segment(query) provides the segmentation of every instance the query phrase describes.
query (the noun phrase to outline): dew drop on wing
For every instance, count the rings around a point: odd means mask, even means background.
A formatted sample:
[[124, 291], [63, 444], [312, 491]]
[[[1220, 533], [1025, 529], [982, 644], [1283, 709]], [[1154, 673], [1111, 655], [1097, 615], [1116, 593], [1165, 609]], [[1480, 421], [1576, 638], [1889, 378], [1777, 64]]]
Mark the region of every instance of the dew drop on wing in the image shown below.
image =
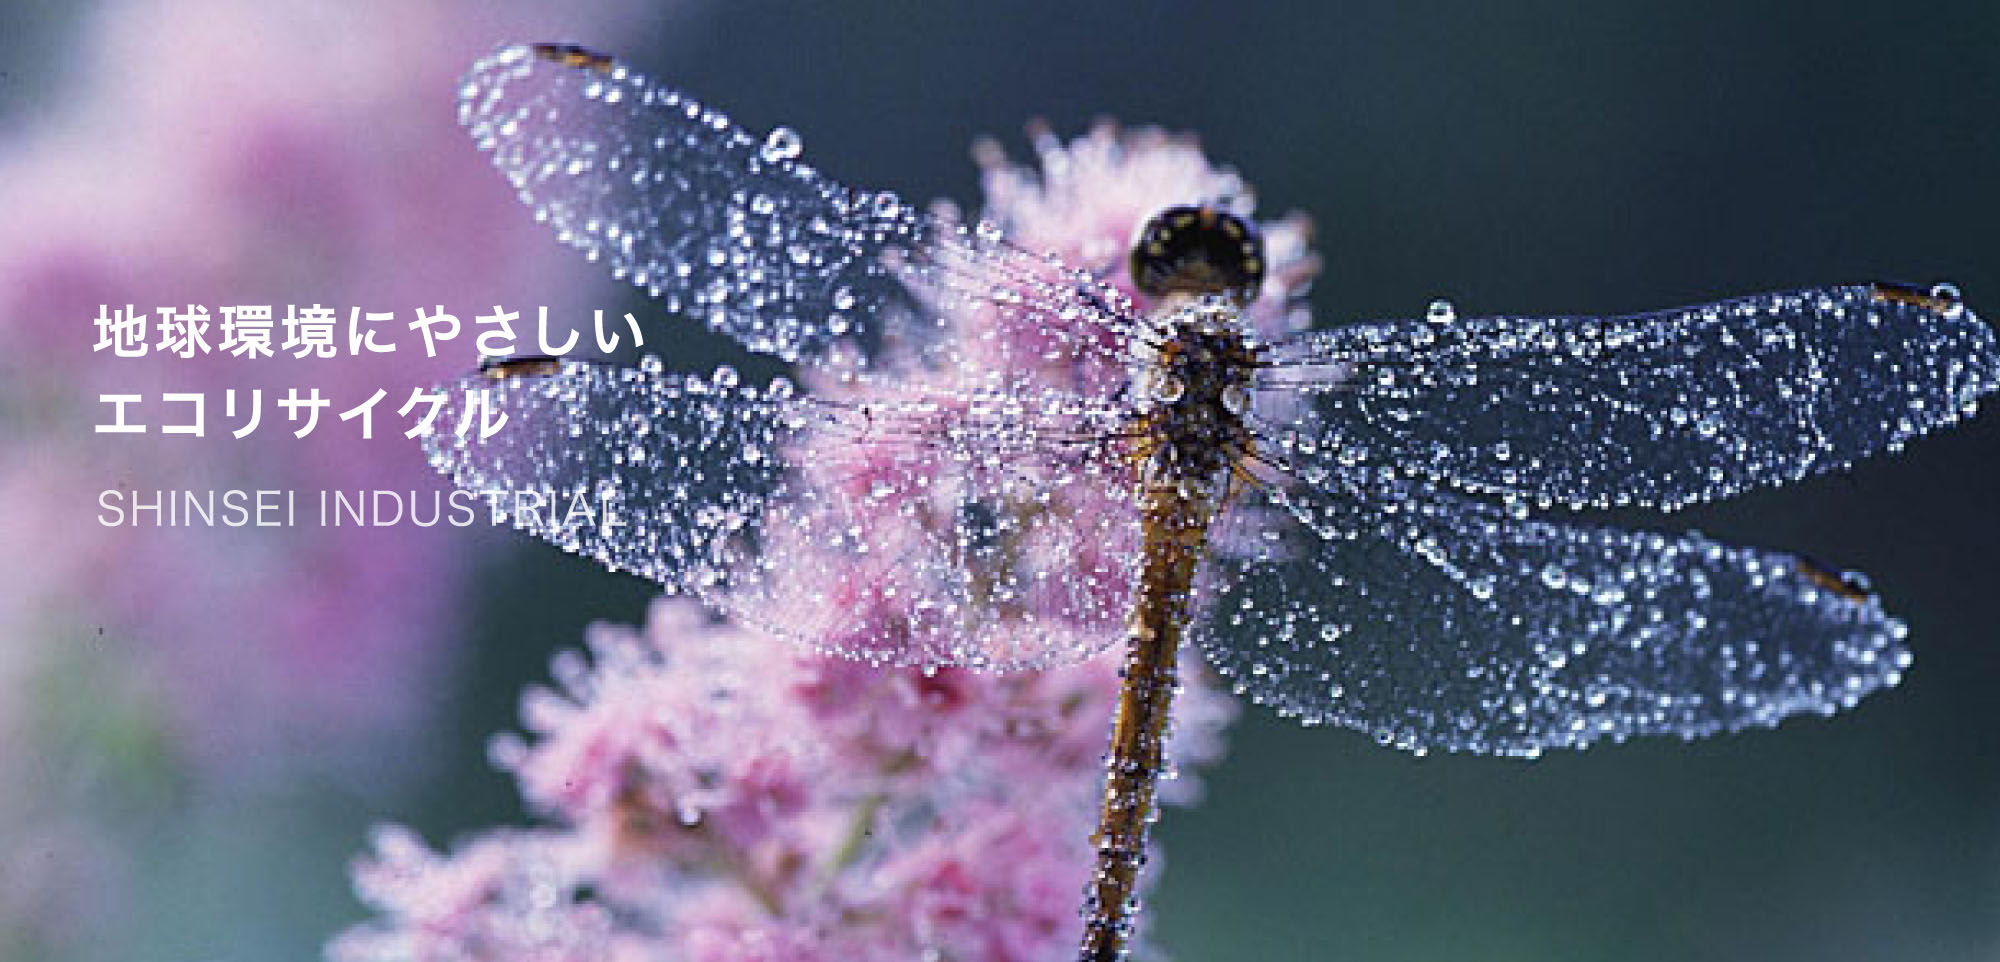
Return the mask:
[[780, 126], [773, 129], [766, 138], [759, 153], [761, 158], [770, 164], [793, 160], [799, 157], [803, 149], [803, 141], [797, 132], [787, 127]]

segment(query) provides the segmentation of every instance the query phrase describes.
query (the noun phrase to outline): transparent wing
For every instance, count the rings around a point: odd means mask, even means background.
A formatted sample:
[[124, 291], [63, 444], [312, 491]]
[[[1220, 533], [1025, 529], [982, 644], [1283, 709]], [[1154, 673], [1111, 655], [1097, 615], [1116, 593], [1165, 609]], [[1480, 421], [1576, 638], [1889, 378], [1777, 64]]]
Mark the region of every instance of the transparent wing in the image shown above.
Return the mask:
[[1272, 432], [1288, 456], [1325, 465], [1374, 463], [1470, 492], [1545, 504], [1679, 506], [1835, 469], [1971, 413], [1978, 397], [2000, 386], [1994, 336], [1947, 285], [1928, 291], [1878, 284], [1764, 295], [1674, 310], [1617, 317], [1451, 319], [1444, 310], [1432, 319], [1373, 323], [1308, 334], [1274, 348], [1259, 402], [1281, 412], [1310, 409], [1302, 423]]
[[527, 490], [537, 511], [511, 513], [515, 526], [608, 567], [650, 578], [672, 592], [691, 592], [746, 622], [829, 653], [887, 663], [1007, 669], [1042, 667], [1079, 660], [1120, 638], [1140, 532], [1124, 461], [1107, 448], [1108, 425], [1117, 415], [1060, 393], [999, 396], [906, 388], [894, 402], [830, 401], [795, 395], [782, 381], [760, 391], [724, 372], [708, 379], [661, 373], [656, 362], [637, 369], [571, 362], [546, 375], [464, 380], [505, 423], [483, 441], [475, 419], [427, 438], [432, 463], [464, 490], [501, 492], [504, 507]]
[[1239, 691], [1306, 722], [1351, 726], [1404, 749], [1525, 755], [1648, 734], [1696, 736], [1771, 724], [1800, 712], [1830, 713], [1898, 680], [1909, 661], [1902, 625], [1855, 581], [1782, 554], [1727, 546], [1706, 539], [1516, 519], [1497, 507], [1365, 472], [1353, 482], [1265, 489], [1234, 510], [1251, 513], [1250, 536], [1224, 540], [1215, 571], [1219, 590], [1202, 646]]
[[963, 323], [968, 302], [989, 308], [978, 317], [990, 328], [975, 367], [985, 373], [1032, 368], [1048, 351], [1101, 354], [1107, 364], [1122, 356], [1123, 339], [1140, 328], [1123, 296], [1084, 273], [1010, 246], [990, 227], [975, 229], [917, 212], [891, 193], [851, 191], [799, 161], [799, 137], [783, 127], [756, 138], [719, 113], [603, 55], [564, 45], [506, 46], [473, 66], [461, 85], [458, 118], [539, 218], [554, 227], [560, 239], [661, 300], [668, 310], [696, 318], [754, 350], [793, 360], [816, 357], [845, 337], [873, 347], [892, 341], [933, 368], [976, 360], [959, 357], [967, 338], [937, 336], [948, 315]]

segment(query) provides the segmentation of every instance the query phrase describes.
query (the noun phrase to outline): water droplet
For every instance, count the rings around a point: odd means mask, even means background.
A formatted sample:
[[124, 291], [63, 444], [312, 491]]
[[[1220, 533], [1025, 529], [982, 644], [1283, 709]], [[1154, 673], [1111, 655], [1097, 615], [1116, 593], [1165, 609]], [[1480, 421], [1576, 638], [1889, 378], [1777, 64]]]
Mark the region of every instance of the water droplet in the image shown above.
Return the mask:
[[1947, 318], [1957, 319], [1964, 314], [1965, 308], [1962, 291], [1954, 284], [1947, 282], [1940, 282], [1933, 285], [1930, 291], [1931, 295], [1944, 303], [1942, 312]]
[[798, 133], [789, 127], [779, 126], [770, 131], [760, 149], [760, 155], [765, 162], [775, 163], [792, 160], [799, 156], [803, 148], [802, 139]]

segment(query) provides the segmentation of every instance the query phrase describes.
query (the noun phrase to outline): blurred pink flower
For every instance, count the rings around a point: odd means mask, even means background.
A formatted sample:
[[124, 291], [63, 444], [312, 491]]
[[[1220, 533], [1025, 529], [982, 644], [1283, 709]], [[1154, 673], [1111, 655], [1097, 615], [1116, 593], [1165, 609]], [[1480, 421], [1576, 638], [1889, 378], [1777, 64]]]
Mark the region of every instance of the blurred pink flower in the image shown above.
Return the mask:
[[[32, 569], [0, 576], [37, 589], [19, 604], [36, 610], [0, 621], [9, 649], [30, 644], [13, 632], [102, 631], [134, 672], [160, 681], [179, 749], [220, 771], [248, 774], [270, 767], [331, 764], [379, 777], [390, 773], [365, 745], [424, 720], [455, 617], [466, 541], [447, 531], [414, 527], [323, 527], [304, 518], [318, 489], [431, 491], [437, 486], [389, 413], [413, 387], [464, 369], [473, 350], [464, 338], [433, 359], [405, 325], [418, 307], [476, 311], [564, 304], [591, 277], [548, 247], [451, 122], [449, 93], [462, 62], [497, 33], [534, 32], [554, 19], [452, 0], [326, 9], [235, 0], [127, 0], [94, 12], [64, 113], [14, 142], [0, 166], [0, 194], [10, 225], [0, 236], [0, 329], [10, 340], [0, 420], [32, 454], [0, 466], [0, 486], [47, 493], [10, 506], [49, 523], [20, 525], [5, 564]], [[92, 350], [101, 306], [156, 312], [172, 305], [315, 304], [395, 313], [396, 353], [322, 359], [146, 356], [126, 359]], [[133, 491], [300, 489], [300, 525], [287, 528], [101, 526], [95, 493], [122, 486]], [[137, 393], [155, 402], [167, 391], [208, 393], [207, 437], [95, 434], [108, 415], [99, 392]], [[274, 402], [290, 387], [334, 398], [312, 435], [297, 440]], [[230, 438], [219, 394], [264, 390], [262, 426], [247, 439]], [[386, 388], [372, 440], [335, 415]]]
[[[139, 942], [148, 936], [124, 891], [140, 873], [199, 872], [154, 851], [132, 853], [131, 819], [177, 801], [236, 818], [287, 777], [335, 772], [349, 791], [380, 794], [419, 767], [455, 640], [470, 544], [456, 532], [412, 527], [322, 527], [306, 518], [318, 489], [432, 491], [438, 485], [392, 418], [378, 416], [371, 441], [336, 415], [381, 387], [395, 394], [468, 366], [471, 347], [431, 360], [403, 327], [416, 308], [569, 307], [597, 278], [551, 249], [452, 123], [450, 94], [462, 62], [500, 36], [622, 29], [640, 6], [609, 0], [554, 14], [518, 5], [429, 0], [387, 5], [275, 4], [241, 0], [116, 0], [77, 7], [79, 44], [61, 52], [59, 107], [7, 132], [0, 158], [0, 336], [0, 423], [11, 452], [0, 464], [0, 583], [0, 753], [30, 776], [0, 799], [0, 956], [21, 947], [59, 957], [130, 955], [110, 933]], [[124, 359], [93, 350], [100, 308], [205, 306], [315, 304], [396, 313], [397, 353], [322, 360], [149, 356]], [[298, 489], [297, 527], [103, 527], [97, 493]], [[161, 392], [206, 392], [207, 437], [105, 435], [101, 392], [145, 395], [158, 426]], [[274, 401], [292, 387], [334, 398], [311, 437], [295, 439]], [[230, 437], [219, 399], [229, 389], [264, 391], [262, 427], [243, 441]], [[210, 876], [252, 873], [202, 852]], [[17, 874], [40, 881], [35, 899], [17, 896]], [[51, 81], [14, 74], [9, 92]], [[84, 863], [48, 869], [47, 852]]]

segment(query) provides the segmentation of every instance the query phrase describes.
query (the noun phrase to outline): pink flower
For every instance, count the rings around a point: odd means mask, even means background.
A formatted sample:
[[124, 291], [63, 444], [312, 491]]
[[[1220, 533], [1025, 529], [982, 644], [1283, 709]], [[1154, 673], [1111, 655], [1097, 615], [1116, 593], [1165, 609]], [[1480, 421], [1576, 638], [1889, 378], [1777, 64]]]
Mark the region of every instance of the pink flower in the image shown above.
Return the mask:
[[[340, 962], [409, 958], [541, 959], [567, 952], [642, 946], [659, 956], [737, 962], [768, 959], [903, 960], [934, 953], [965, 960], [1056, 959], [1071, 951], [1081, 931], [1075, 908], [1087, 873], [1105, 730], [1118, 686], [1115, 656], [1045, 672], [1005, 674], [870, 668], [801, 652], [768, 636], [709, 621], [692, 602], [662, 599], [641, 631], [598, 625], [589, 636], [589, 661], [570, 653], [557, 659], [560, 691], [530, 693], [523, 710], [534, 740], [502, 739], [495, 754], [554, 825], [534, 832], [495, 831], [440, 858], [400, 829], [378, 832], [375, 854], [356, 868], [356, 889], [381, 917], [338, 938], [329, 951]], [[1172, 754], [1182, 765], [1208, 761], [1234, 706], [1212, 687], [1193, 685]]]
[[879, 870], [879, 881], [906, 920], [917, 945], [938, 957], [980, 962], [1009, 962], [1061, 958], [1081, 934], [1076, 902], [1092, 867], [1085, 834], [1077, 834], [1076, 798], [1035, 799], [1023, 796], [1005, 805], [973, 804], [947, 815], [948, 823], [919, 842], [894, 854]]
[[531, 960], [535, 962], [619, 962], [653, 957], [646, 944], [620, 931], [605, 907], [584, 896], [576, 842], [556, 834], [494, 833], [478, 839], [448, 859], [435, 855], [404, 829], [377, 829], [374, 856], [356, 865], [355, 884], [360, 897], [390, 914], [383, 922], [350, 930], [328, 947], [330, 956], [352, 962], [415, 960], [422, 962], [496, 962], [500, 960]]
[[643, 636], [614, 626], [596, 625], [589, 639], [594, 667], [567, 656], [557, 666], [565, 691], [532, 690], [524, 699], [524, 720], [541, 738], [532, 751], [517, 747], [503, 749], [530, 802], [573, 821], [658, 819], [659, 831], [648, 834], [648, 842], [665, 844], [699, 826], [701, 840], [748, 849], [767, 833], [770, 822], [798, 809], [809, 794], [808, 781], [823, 766], [807, 715], [788, 695], [790, 667], [774, 641], [734, 627], [705, 625], [705, 616], [693, 605], [661, 602]]

